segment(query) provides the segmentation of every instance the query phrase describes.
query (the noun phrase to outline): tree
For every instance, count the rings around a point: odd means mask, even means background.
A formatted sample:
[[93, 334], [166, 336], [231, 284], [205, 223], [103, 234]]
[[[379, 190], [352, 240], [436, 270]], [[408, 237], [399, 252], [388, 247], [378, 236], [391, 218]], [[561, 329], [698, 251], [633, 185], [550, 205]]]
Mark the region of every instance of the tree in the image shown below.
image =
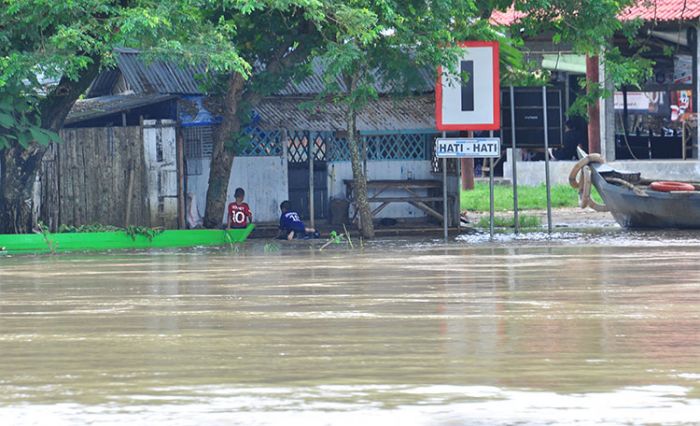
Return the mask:
[[[333, 5], [332, 26], [323, 33], [327, 41], [320, 54], [326, 67], [325, 78], [326, 88], [321, 98], [329, 97], [345, 109], [348, 147], [350, 151], [354, 185], [353, 191], [360, 218], [361, 232], [364, 238], [372, 238], [374, 234], [371, 211], [369, 207], [366, 180], [363, 170], [357, 133], [357, 115], [368, 103], [380, 96], [379, 87], [388, 88], [388, 96], [405, 96], [419, 90], [426, 91], [425, 70], [437, 80], [436, 70], [438, 65], [445, 64], [450, 71], [455, 72], [454, 66], [457, 56], [456, 42], [465, 39], [492, 39], [500, 38], [487, 21], [478, 17], [476, 5], [473, 1], [453, 0], [433, 1], [415, 0], [403, 2], [355, 0], [348, 2], [337, 2]], [[342, 82], [338, 81], [337, 76], [342, 76]]]
[[214, 134], [213, 153], [207, 192], [204, 225], [209, 228], [220, 227], [223, 218], [228, 189], [228, 184], [235, 156], [248, 140], [244, 130], [251, 118], [251, 111], [265, 96], [283, 88], [294, 74], [297, 66], [307, 60], [312, 48], [318, 44], [320, 26], [324, 18], [323, 3], [315, 0], [272, 0], [251, 3], [252, 7], [244, 11], [218, 7], [210, 12], [210, 19], [229, 23], [236, 31], [231, 43], [235, 45], [240, 56], [253, 66], [253, 71], [247, 74], [235, 73], [221, 74], [211, 92], [219, 101], [218, 112], [223, 121]]
[[[181, 0], [168, 2], [92, 0], [76, 0], [68, 2], [50, 2], [42, 0], [0, 0], [0, 33], [0, 232], [27, 232], [31, 230], [31, 195], [39, 164], [50, 142], [58, 141], [57, 134], [72, 106], [101, 70], [114, 64], [113, 48], [119, 46], [140, 47], [152, 50], [153, 54], [173, 56], [184, 62], [207, 62], [213, 69], [244, 74], [251, 68], [236, 53], [229, 42], [232, 29], [223, 23], [209, 21], [202, 13], [202, 5], [211, 3], [206, 0], [197, 1]], [[238, 7], [249, 7], [253, 0], [235, 2]]]
[[[326, 44], [321, 54], [326, 65], [326, 90], [324, 94], [345, 107], [348, 140], [351, 156], [356, 202], [359, 210], [362, 236], [372, 238], [374, 232], [367, 194], [366, 179], [362, 170], [356, 125], [357, 113], [379, 95], [377, 85], [392, 82], [391, 96], [402, 95], [420, 87], [421, 82], [417, 75], [420, 69], [435, 70], [439, 64], [452, 73], [457, 53], [453, 46], [459, 40], [498, 40], [501, 45], [501, 58], [502, 74], [514, 81], [531, 78], [516, 47], [521, 46], [525, 35], [550, 34], [555, 43], [565, 41], [573, 44], [578, 51], [587, 53], [600, 51], [601, 46], [606, 46], [606, 59], [617, 66], [613, 68], [614, 79], [632, 81], [644, 77], [648, 64], [638, 59], [625, 59], [608, 43], [613, 34], [621, 32], [629, 37], [637, 27], [635, 23], [621, 23], [616, 15], [634, 0], [489, 0], [446, 0], [434, 1], [412, 0], [404, 2], [353, 0], [333, 3], [331, 18], [333, 25], [325, 29]], [[515, 31], [505, 31], [492, 23], [490, 19], [494, 11], [506, 9], [511, 6], [524, 15]], [[335, 77], [342, 76], [342, 85]]]

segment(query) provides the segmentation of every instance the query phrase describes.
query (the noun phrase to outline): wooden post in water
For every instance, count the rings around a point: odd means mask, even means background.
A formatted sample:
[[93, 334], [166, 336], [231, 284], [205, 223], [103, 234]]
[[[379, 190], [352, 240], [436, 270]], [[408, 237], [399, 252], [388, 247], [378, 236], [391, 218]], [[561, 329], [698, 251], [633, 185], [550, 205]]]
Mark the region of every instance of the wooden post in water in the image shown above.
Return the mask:
[[314, 185], [314, 155], [315, 137], [315, 133], [309, 133], [308, 146], [309, 175], [309, 206], [310, 224], [311, 228], [315, 228], [314, 199], [314, 194], [315, 190]]
[[185, 216], [185, 174], [184, 167], [185, 169], [184, 154], [184, 136], [181, 128], [176, 128], [176, 147], [177, 169], [177, 211], [178, 225], [179, 229], [186, 229]]

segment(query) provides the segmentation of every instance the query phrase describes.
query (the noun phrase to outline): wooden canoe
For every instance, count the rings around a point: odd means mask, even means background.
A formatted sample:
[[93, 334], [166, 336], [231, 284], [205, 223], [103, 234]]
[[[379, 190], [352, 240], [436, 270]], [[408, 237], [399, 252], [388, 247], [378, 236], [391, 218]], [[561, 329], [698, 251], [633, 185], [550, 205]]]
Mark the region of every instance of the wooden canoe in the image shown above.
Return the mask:
[[626, 173], [617, 171], [604, 164], [591, 163], [591, 182], [598, 192], [612, 215], [621, 226], [627, 228], [663, 228], [700, 229], [700, 191], [661, 192], [652, 190], [642, 183], [636, 184], [637, 191], [627, 186], [609, 182], [605, 177], [614, 177], [618, 179]]
[[183, 230], [165, 230], [150, 237], [141, 234], [129, 235], [125, 231], [107, 232], [24, 234], [0, 234], [0, 254], [45, 253], [81, 251], [131, 250], [136, 249], [171, 248], [179, 248], [203, 246], [222, 246], [227, 244], [244, 242], [253, 230], [255, 225], [251, 224], [245, 228], [225, 230], [205, 229]]

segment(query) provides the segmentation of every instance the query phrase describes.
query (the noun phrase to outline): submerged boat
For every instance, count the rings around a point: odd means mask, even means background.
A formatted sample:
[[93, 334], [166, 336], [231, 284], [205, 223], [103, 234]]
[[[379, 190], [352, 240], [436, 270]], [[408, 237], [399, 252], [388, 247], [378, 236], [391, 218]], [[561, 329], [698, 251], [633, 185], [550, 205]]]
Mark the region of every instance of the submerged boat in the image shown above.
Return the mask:
[[[574, 187], [578, 187], [582, 194], [584, 207], [587, 201], [586, 191], [590, 191], [590, 184], [596, 189], [604, 202], [604, 206], [598, 205], [588, 198], [589, 206], [602, 211], [609, 211], [621, 226], [627, 228], [667, 228], [700, 229], [700, 184], [691, 182], [662, 182], [645, 179], [638, 173], [617, 170], [604, 163], [598, 154], [587, 155], [580, 150], [579, 155], [581, 159], [574, 168], [570, 176], [570, 181]], [[581, 176], [577, 182], [576, 175]]]
[[48, 233], [20, 234], [0, 234], [0, 254], [45, 253], [51, 253], [77, 251], [95, 251], [164, 248], [181, 248], [203, 246], [222, 246], [228, 244], [244, 242], [254, 229], [254, 225], [250, 224], [246, 228], [225, 230], [217, 229], [169, 230], [141, 234], [124, 231], [104, 232]]

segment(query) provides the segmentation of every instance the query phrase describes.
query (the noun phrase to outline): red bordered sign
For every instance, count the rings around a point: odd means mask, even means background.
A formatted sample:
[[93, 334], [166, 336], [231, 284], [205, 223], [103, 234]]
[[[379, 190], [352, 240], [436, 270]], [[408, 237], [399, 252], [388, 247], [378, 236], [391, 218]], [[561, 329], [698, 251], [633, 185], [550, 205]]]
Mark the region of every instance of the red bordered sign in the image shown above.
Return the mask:
[[438, 67], [438, 80], [436, 86], [436, 128], [443, 131], [456, 130], [500, 130], [500, 87], [499, 64], [499, 47], [498, 42], [485, 41], [468, 41], [458, 43], [463, 49], [463, 53], [455, 69], [460, 73], [467, 73], [470, 77], [467, 82], [461, 82], [458, 75], [444, 74], [442, 67]]

